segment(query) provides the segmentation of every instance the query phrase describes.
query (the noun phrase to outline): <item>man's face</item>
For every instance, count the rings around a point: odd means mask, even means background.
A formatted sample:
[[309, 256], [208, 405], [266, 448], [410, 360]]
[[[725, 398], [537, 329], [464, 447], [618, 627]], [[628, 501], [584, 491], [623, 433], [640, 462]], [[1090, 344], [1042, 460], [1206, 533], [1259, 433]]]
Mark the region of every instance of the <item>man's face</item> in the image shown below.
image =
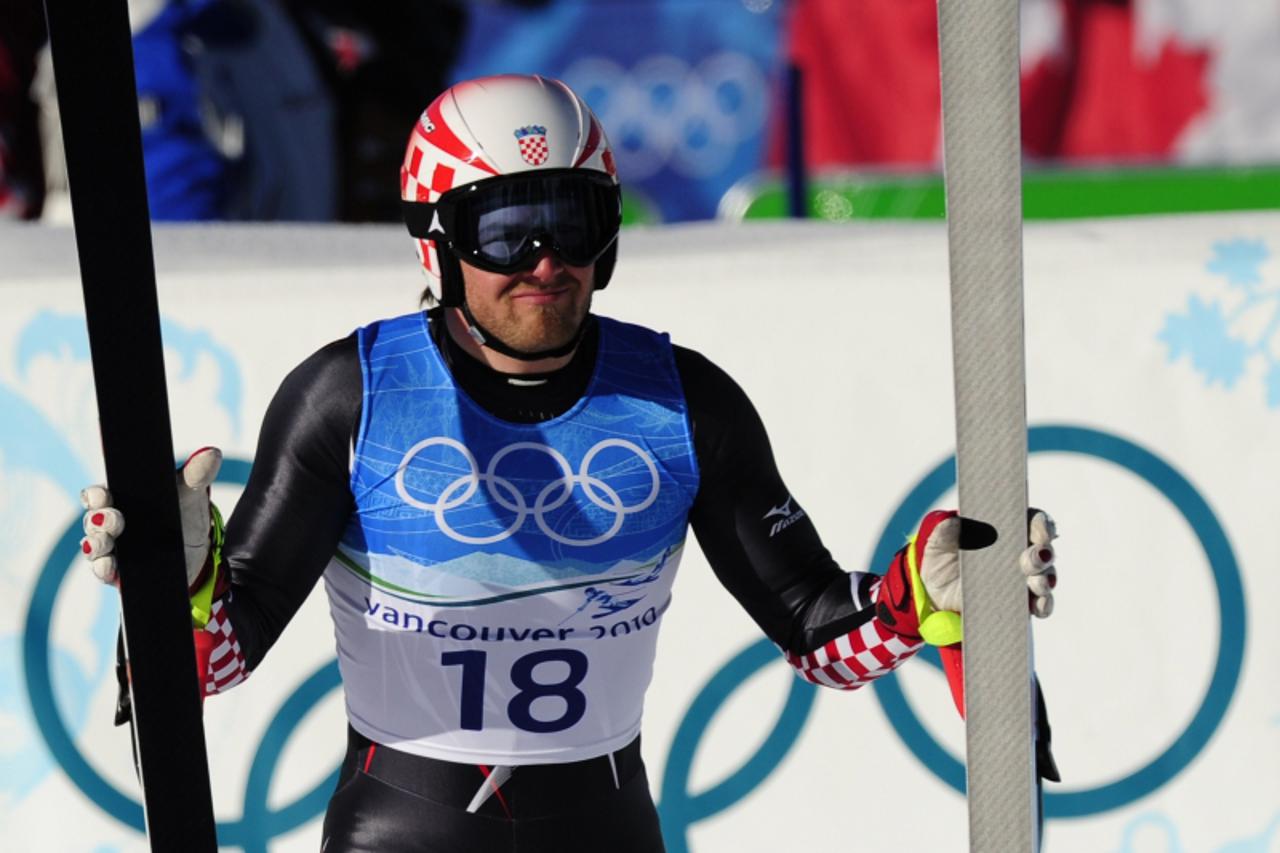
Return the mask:
[[544, 251], [533, 268], [511, 274], [488, 272], [461, 262], [467, 304], [478, 323], [510, 347], [525, 352], [537, 352], [562, 346], [573, 339], [590, 308], [595, 266], [578, 267], [565, 265], [553, 252]]

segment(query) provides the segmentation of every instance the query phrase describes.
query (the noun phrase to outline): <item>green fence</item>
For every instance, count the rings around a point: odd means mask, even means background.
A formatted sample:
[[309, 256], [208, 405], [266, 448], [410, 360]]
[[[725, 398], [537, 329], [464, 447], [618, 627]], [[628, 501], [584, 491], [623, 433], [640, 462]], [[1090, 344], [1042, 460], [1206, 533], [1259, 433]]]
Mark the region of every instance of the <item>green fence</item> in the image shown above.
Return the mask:
[[[1026, 169], [1023, 177], [1024, 216], [1027, 220], [1235, 210], [1280, 210], [1280, 166], [1204, 168]], [[904, 175], [841, 173], [812, 176], [808, 193], [808, 210], [811, 217], [835, 221], [858, 219], [942, 219], [945, 213], [942, 177], [936, 174]], [[720, 218], [732, 220], [782, 218], [788, 215], [787, 190], [780, 175], [766, 173], [742, 180], [721, 201]]]

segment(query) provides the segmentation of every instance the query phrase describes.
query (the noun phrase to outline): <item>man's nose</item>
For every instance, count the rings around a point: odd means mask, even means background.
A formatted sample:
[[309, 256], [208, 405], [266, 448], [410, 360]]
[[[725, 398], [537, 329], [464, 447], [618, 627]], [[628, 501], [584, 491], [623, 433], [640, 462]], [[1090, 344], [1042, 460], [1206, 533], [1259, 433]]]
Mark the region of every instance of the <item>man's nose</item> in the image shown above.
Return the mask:
[[537, 256], [535, 264], [530, 273], [533, 278], [545, 282], [553, 282], [564, 270], [564, 263], [555, 252], [550, 249], [542, 249]]

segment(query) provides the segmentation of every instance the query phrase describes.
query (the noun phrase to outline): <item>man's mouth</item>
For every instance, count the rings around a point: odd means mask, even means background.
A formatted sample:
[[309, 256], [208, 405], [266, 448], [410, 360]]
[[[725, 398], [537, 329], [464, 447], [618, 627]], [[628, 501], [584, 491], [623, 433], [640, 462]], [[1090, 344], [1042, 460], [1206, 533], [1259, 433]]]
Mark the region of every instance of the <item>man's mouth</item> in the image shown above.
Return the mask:
[[512, 294], [512, 299], [525, 304], [537, 305], [550, 304], [567, 297], [570, 291], [568, 287], [553, 288], [519, 291]]
[[560, 281], [555, 283], [546, 285], [535, 285], [527, 283], [518, 284], [510, 291], [510, 298], [519, 301], [524, 304], [532, 304], [536, 305], [552, 303], [569, 296], [573, 289], [573, 282]]

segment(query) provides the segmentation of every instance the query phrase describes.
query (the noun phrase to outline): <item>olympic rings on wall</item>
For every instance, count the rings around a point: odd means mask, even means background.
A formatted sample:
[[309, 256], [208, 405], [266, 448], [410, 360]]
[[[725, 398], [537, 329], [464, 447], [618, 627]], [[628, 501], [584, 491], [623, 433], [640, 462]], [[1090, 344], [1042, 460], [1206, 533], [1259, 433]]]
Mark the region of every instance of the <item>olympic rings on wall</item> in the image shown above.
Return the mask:
[[[1167, 462], [1139, 445], [1105, 432], [1064, 425], [1040, 425], [1029, 430], [1029, 452], [1070, 452], [1115, 463], [1145, 480], [1183, 514], [1203, 546], [1218, 593], [1218, 660], [1198, 711], [1171, 746], [1142, 767], [1111, 782], [1083, 790], [1045, 793], [1046, 818], [1077, 818], [1121, 808], [1157, 790], [1182, 773], [1222, 725], [1238, 685], [1246, 638], [1244, 596], [1239, 567], [1222, 524], [1196, 488]], [[692, 761], [718, 710], [759, 668], [784, 665], [770, 642], [760, 638], [725, 663], [699, 691], [682, 718], [667, 755], [659, 805], [668, 851], [688, 852], [691, 827], [737, 805], [771, 775], [803, 733], [819, 688], [791, 678], [785, 707], [757, 750], [727, 777], [700, 794], [692, 790]], [[74, 785], [114, 819], [142, 831], [142, 804], [104, 779], [83, 754], [57, 708], [50, 655], [50, 635], [54, 605], [68, 568], [77, 560], [81, 525], [77, 513], [45, 562], [30, 603], [23, 639], [24, 671], [35, 721], [53, 758]], [[308, 677], [280, 707], [257, 751], [245, 791], [243, 818], [218, 824], [222, 842], [265, 853], [269, 842], [322, 814], [337, 771], [288, 804], [268, 808], [266, 792], [274, 788], [284, 744], [312, 707], [339, 685], [336, 664], [330, 663]], [[963, 767], [932, 737], [909, 704], [896, 677], [878, 680], [872, 687], [910, 752], [943, 782], [959, 790], [963, 785]], [[882, 533], [871, 563], [883, 566], [906, 530], [954, 484], [954, 459], [948, 458], [924, 475], [893, 514]], [[611, 438], [590, 448], [576, 474], [561, 455], [550, 453], [564, 475], [543, 488], [543, 512], [557, 487], [564, 493], [580, 485], [593, 502], [624, 516], [648, 506], [657, 496], [656, 478], [642, 506], [621, 507], [588, 471], [596, 455], [611, 446], [634, 451], [657, 478], [652, 461], [631, 442]], [[414, 445], [405, 460], [435, 444], [451, 447], [471, 461], [470, 472], [450, 483], [445, 492], [475, 492], [481, 481], [490, 490], [507, 488], [491, 479], [497, 462], [519, 449], [544, 451], [542, 444], [518, 443], [499, 450], [483, 475], [463, 444], [440, 436]], [[226, 459], [218, 482], [245, 483], [249, 468], [247, 461]], [[460, 499], [451, 493], [428, 508]]]
[[[626, 439], [610, 438], [596, 443], [585, 454], [576, 473], [562, 453], [544, 443], [518, 442], [507, 445], [493, 455], [483, 473], [473, 453], [457, 439], [436, 435], [418, 442], [405, 453], [397, 468], [394, 483], [397, 494], [409, 505], [432, 514], [440, 531], [456, 542], [479, 545], [504, 541], [520, 530], [531, 514], [540, 532], [554, 541], [567, 546], [586, 547], [600, 544], [613, 538], [620, 531], [627, 516], [642, 511], [652, 505], [660, 492], [660, 477], [655, 462], [641, 447]], [[463, 458], [468, 472], [451, 481], [434, 500], [424, 500], [411, 493], [406, 483], [406, 471], [421, 452], [436, 446], [450, 448]], [[604, 449], [617, 447], [634, 454], [648, 471], [650, 486], [647, 496], [637, 504], [627, 505], [617, 490], [590, 472], [591, 463]], [[592, 538], [575, 539], [554, 530], [547, 521], [547, 514], [565, 506], [578, 486], [592, 505], [613, 514], [613, 521], [607, 529]], [[531, 506], [512, 480], [497, 473], [498, 466], [506, 457], [518, 451], [530, 451], [547, 454], [559, 468], [560, 477], [549, 482], [539, 491]], [[446, 513], [463, 506], [476, 494], [481, 483], [485, 486], [488, 501], [514, 514], [510, 524], [496, 533], [474, 536], [461, 532], [449, 524]]]
[[586, 99], [604, 125], [614, 148], [623, 153], [618, 160], [626, 181], [643, 181], [667, 166], [685, 177], [703, 179], [723, 173], [731, 164], [740, 146], [759, 139], [767, 115], [769, 84], [758, 62], [742, 52], [720, 51], [693, 65], [677, 55], [652, 54], [628, 69], [607, 58], [595, 56], [578, 60], [562, 72], [563, 79]]
[[[1168, 462], [1146, 448], [1115, 434], [1071, 425], [1039, 425], [1028, 430], [1028, 453], [1056, 452], [1076, 454], [1109, 462], [1137, 477], [1170, 502], [1197, 537], [1217, 593], [1217, 655], [1211, 680], [1204, 688], [1198, 709], [1169, 747], [1138, 768], [1113, 771], [1115, 779], [1087, 788], [1062, 792], [1050, 790], [1045, 793], [1045, 818], [1078, 818], [1118, 808], [1151, 794], [1178, 776], [1201, 752], [1222, 725], [1239, 683], [1246, 646], [1246, 610], [1241, 570], [1224, 527], [1199, 490]], [[965, 789], [964, 765], [937, 741], [911, 707], [897, 678], [880, 679], [872, 686], [887, 716], [896, 722], [892, 730], [924, 766], [957, 792]], [[909, 529], [956, 483], [954, 457], [949, 457], [924, 476], [901, 503], [886, 526], [873, 556], [873, 565], [887, 565], [905, 529]], [[927, 650], [920, 658], [941, 669], [936, 651]]]

